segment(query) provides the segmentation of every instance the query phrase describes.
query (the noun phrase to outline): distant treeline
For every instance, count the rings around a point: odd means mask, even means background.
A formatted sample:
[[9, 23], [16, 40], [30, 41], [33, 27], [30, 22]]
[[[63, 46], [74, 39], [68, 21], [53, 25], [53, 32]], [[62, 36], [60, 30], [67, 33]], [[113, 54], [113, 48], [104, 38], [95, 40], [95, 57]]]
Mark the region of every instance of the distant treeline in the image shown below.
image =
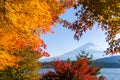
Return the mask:
[[104, 68], [120, 68], [120, 63], [115, 62], [117, 63], [113, 62], [95, 62], [96, 66], [102, 66]]
[[40, 64], [42, 68], [51, 68], [51, 66], [52, 62], [41, 62]]
[[[98, 61], [94, 61], [95, 65], [101, 67], [102, 66], [104, 68], [120, 68], [120, 63], [115, 62], [117, 63], [113, 62], [106, 62]], [[43, 68], [51, 68], [51, 66], [52, 62], [41, 62], [42, 69]], [[74, 62], [75, 61], [71, 62], [74, 63]]]

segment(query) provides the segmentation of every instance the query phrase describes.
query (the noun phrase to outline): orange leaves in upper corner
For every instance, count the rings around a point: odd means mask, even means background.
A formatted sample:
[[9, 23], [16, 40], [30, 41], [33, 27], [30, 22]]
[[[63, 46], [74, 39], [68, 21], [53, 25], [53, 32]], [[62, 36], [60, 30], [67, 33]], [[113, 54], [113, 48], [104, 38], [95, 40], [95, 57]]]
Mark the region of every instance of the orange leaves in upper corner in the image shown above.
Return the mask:
[[[18, 61], [20, 61], [15, 58], [16, 51], [23, 49], [21, 48], [27, 46], [31, 47], [35, 52], [38, 49], [40, 49], [40, 51], [38, 51], [39, 54], [43, 56], [43, 55], [48, 56], [50, 55], [44, 51], [43, 51], [41, 47], [45, 48], [45, 46], [46, 46], [44, 42], [40, 37], [41, 33], [44, 34], [45, 34], [48, 32], [52, 32], [52, 29], [51, 31], [50, 26], [55, 25], [56, 20], [57, 20], [59, 15], [63, 13], [65, 8], [67, 8], [67, 7], [62, 0], [59, 1], [55, 0], [0, 0], [0, 40], [0, 51], [4, 53], [0, 53], [1, 55], [0, 60], [0, 66], [4, 67], [6, 66], [10, 66], [10, 64], [13, 64]], [[66, 2], [71, 2], [68, 0], [66, 0]], [[4, 63], [5, 60], [8, 63]], [[4, 57], [5, 55], [8, 57]], [[2, 55], [4, 59], [1, 58], [2, 57]], [[60, 2], [62, 1], [62, 3]]]
[[6, 47], [12, 46], [16, 48], [21, 46], [17, 44], [25, 43], [23, 44], [25, 45], [29, 45], [35, 48], [39, 45], [41, 44], [41, 40], [39, 39], [40, 33], [44, 33], [51, 32], [50, 27], [53, 23], [53, 21], [49, 5], [44, 1], [35, 0], [31, 0], [27, 1], [28, 0], [22, 0], [18, 1], [10, 0], [5, 1], [3, 0], [3, 5], [0, 5], [0, 7], [5, 11], [1, 11], [0, 14], [0, 31], [1, 35], [0, 37], [2, 40], [0, 42], [1, 46]]

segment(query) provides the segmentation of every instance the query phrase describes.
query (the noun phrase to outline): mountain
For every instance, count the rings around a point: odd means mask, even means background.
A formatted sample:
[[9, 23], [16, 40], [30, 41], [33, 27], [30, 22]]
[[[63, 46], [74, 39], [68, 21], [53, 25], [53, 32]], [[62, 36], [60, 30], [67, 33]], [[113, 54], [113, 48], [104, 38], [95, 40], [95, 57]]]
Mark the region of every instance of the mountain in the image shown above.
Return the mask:
[[97, 59], [105, 57], [106, 56], [102, 56], [104, 55], [104, 50], [103, 50], [98, 46], [96, 44], [89, 42], [91, 43], [87, 43], [77, 48], [62, 55], [54, 57], [52, 57], [44, 59], [39, 59], [40, 62], [49, 62], [55, 60], [53, 59], [67, 60], [68, 58], [72, 60], [75, 60], [76, 59], [76, 55], [77, 55], [82, 51], [84, 51], [90, 53], [90, 56], [92, 54], [93, 55], [93, 59]]
[[87, 43], [79, 48], [77, 49], [86, 50], [84, 51], [89, 50], [94, 50], [101, 51], [102, 49], [98, 46], [96, 44], [89, 42], [91, 43]]
[[112, 57], [108, 57], [95, 60], [95, 64], [98, 66], [103, 66], [105, 68], [120, 68], [120, 56], [110, 56]]
[[120, 56], [112, 56], [110, 57], [97, 59], [96, 61], [101, 62], [106, 62], [111, 63], [112, 62], [116, 63], [120, 63]]

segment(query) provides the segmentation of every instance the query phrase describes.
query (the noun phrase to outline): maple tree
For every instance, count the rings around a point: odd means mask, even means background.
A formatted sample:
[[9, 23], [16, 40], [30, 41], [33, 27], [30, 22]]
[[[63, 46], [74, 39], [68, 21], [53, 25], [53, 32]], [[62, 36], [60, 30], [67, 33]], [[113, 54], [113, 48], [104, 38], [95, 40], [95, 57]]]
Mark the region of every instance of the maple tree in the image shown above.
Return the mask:
[[116, 35], [120, 34], [120, 0], [76, 0], [76, 4], [73, 6], [76, 11], [75, 16], [77, 16], [77, 19], [72, 23], [69, 22], [65, 20], [63, 20], [64, 26], [64, 27], [68, 27], [67, 28], [72, 30], [76, 32], [75, 33], [74, 38], [78, 40], [79, 40], [79, 38], [84, 34], [82, 33], [88, 31], [86, 30], [91, 30], [93, 26], [93, 25], [97, 23], [100, 28], [104, 31], [105, 31], [106, 36], [107, 35], [106, 39], [107, 43], [108, 41], [109, 47], [108, 49], [107, 47], [106, 54], [114, 54], [118, 52], [120, 52], [120, 38], [116, 39]]
[[[98, 77], [97, 76], [99, 73], [99, 71], [101, 68], [94, 65], [93, 62], [92, 58], [88, 57], [86, 54], [86, 52], [85, 54], [81, 54], [77, 56], [77, 61], [74, 61], [70, 62], [57, 60], [53, 61], [51, 65], [53, 69], [54, 67], [55, 71], [56, 72], [49, 71], [46, 73], [44, 74], [43, 72], [43, 80], [47, 80], [45, 79], [50, 80], [102, 80], [106, 79], [102, 76]], [[85, 51], [81, 52], [82, 53], [84, 53], [84, 52]]]
[[67, 0], [63, 1], [63, 0], [26, 0], [0, 0], [0, 40], [0, 70], [5, 69], [6, 66], [13, 66], [23, 58], [15, 55], [20, 53], [15, 51], [20, 51], [22, 47], [28, 46], [32, 48], [33, 52], [37, 50], [40, 55], [43, 56], [49, 56], [49, 54], [43, 50], [46, 49], [46, 46], [44, 42], [40, 37], [41, 34], [45, 34], [48, 32], [53, 32], [50, 28], [50, 26], [54, 26], [57, 21], [58, 23], [58, 16], [63, 13], [64, 13], [65, 9], [72, 5], [71, 1]]

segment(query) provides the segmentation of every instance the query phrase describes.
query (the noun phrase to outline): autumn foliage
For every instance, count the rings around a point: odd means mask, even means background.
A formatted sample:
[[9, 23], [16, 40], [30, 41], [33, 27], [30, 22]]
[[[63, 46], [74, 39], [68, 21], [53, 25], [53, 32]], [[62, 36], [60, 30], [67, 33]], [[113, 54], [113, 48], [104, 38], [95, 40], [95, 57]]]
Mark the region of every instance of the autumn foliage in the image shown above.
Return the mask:
[[39, 74], [38, 76], [37, 70], [40, 69], [40, 63], [36, 60], [41, 56], [36, 52], [38, 51], [35, 52], [34, 50], [34, 53], [30, 47], [24, 47], [20, 52], [19, 50], [19, 54], [16, 54], [16, 57], [22, 57], [22, 59], [14, 66], [7, 66], [4, 70], [0, 70], [0, 80], [39, 80], [40, 76]]
[[[25, 69], [21, 71], [26, 71], [25, 67], [21, 65], [28, 63], [24, 61], [26, 61], [30, 62], [29, 59], [25, 60], [26, 56], [32, 57], [32, 54], [29, 55], [31, 52], [40, 55], [39, 57], [44, 56], [51, 56], [43, 49], [46, 49], [46, 45], [42, 39], [41, 40], [40, 36], [49, 32], [49, 33], [53, 33], [52, 29], [51, 31], [51, 26], [55, 26], [55, 25], [58, 21], [59, 23], [63, 22], [64, 26], [65, 27], [75, 31], [75, 36], [73, 36], [77, 39], [82, 36], [83, 32], [85, 32], [89, 29], [91, 30], [94, 24], [94, 23], [98, 22], [99, 26], [102, 30], [104, 30], [107, 35], [106, 40], [109, 44], [109, 48], [108, 48], [106, 53], [109, 54], [113, 54], [119, 52], [120, 52], [120, 39], [118, 38], [117, 40], [115, 39], [117, 34], [119, 34], [120, 30], [120, 1], [118, 0], [0, 0], [0, 70], [4, 72], [4, 70], [11, 71], [14, 73], [14, 69], [17, 69], [15, 75], [13, 76], [17, 75], [17, 71], [19, 67], [22, 67]], [[66, 80], [98, 80], [98, 77], [95, 76], [98, 74], [96, 74], [99, 69], [98, 67], [89, 65], [89, 61], [88, 58], [84, 57], [78, 60], [77, 60], [75, 64], [71, 64], [65, 61], [57, 61], [53, 62], [53, 67], [55, 68], [56, 72], [57, 73], [51, 72], [47, 73], [45, 76], [47, 75], [47, 78], [55, 79]], [[73, 6], [77, 10], [81, 5], [81, 9], [76, 13], [77, 19], [72, 23], [67, 22], [69, 21], [63, 21], [59, 19], [59, 16], [64, 13], [66, 8], [69, 8]], [[20, 53], [28, 46], [31, 50], [31, 51], [30, 53], [28, 49], [24, 52], [24, 55]], [[31, 66], [27, 66], [27, 70], [29, 68], [30, 68], [34, 70]], [[34, 60], [38, 58], [37, 56], [33, 61], [34, 63]], [[31, 75], [27, 75], [28, 78]], [[25, 55], [26, 52], [27, 55]], [[34, 54], [33, 57], [35, 56]], [[6, 77], [6, 72], [5, 75]]]
[[49, 54], [43, 50], [46, 49], [46, 46], [44, 42], [40, 37], [43, 34], [45, 34], [49, 32], [51, 33], [53, 32], [50, 28], [50, 26], [54, 26], [58, 19], [60, 14], [64, 13], [65, 9], [69, 6], [73, 4], [68, 0], [62, 1], [63, 0], [56, 1], [58, 0], [0, 0], [0, 70], [4, 69], [7, 66], [13, 66], [23, 58], [14, 55], [19, 54], [19, 52], [23, 47], [27, 46], [31, 47], [33, 51], [35, 51], [37, 50], [40, 55], [43, 56], [49, 56]]
[[89, 59], [86, 57], [84, 57], [79, 59], [75, 62], [73, 63], [75, 64], [70, 64], [70, 63], [66, 61], [62, 61], [58, 60], [53, 62], [52, 65], [52, 66], [55, 70], [55, 72], [49, 71], [48, 73], [44, 74], [43, 73], [43, 78], [49, 80], [104, 80], [104, 77], [100, 76], [102, 77], [97, 77], [98, 73], [99, 73], [100, 67], [94, 66], [96, 65], [92, 65], [89, 63]]

